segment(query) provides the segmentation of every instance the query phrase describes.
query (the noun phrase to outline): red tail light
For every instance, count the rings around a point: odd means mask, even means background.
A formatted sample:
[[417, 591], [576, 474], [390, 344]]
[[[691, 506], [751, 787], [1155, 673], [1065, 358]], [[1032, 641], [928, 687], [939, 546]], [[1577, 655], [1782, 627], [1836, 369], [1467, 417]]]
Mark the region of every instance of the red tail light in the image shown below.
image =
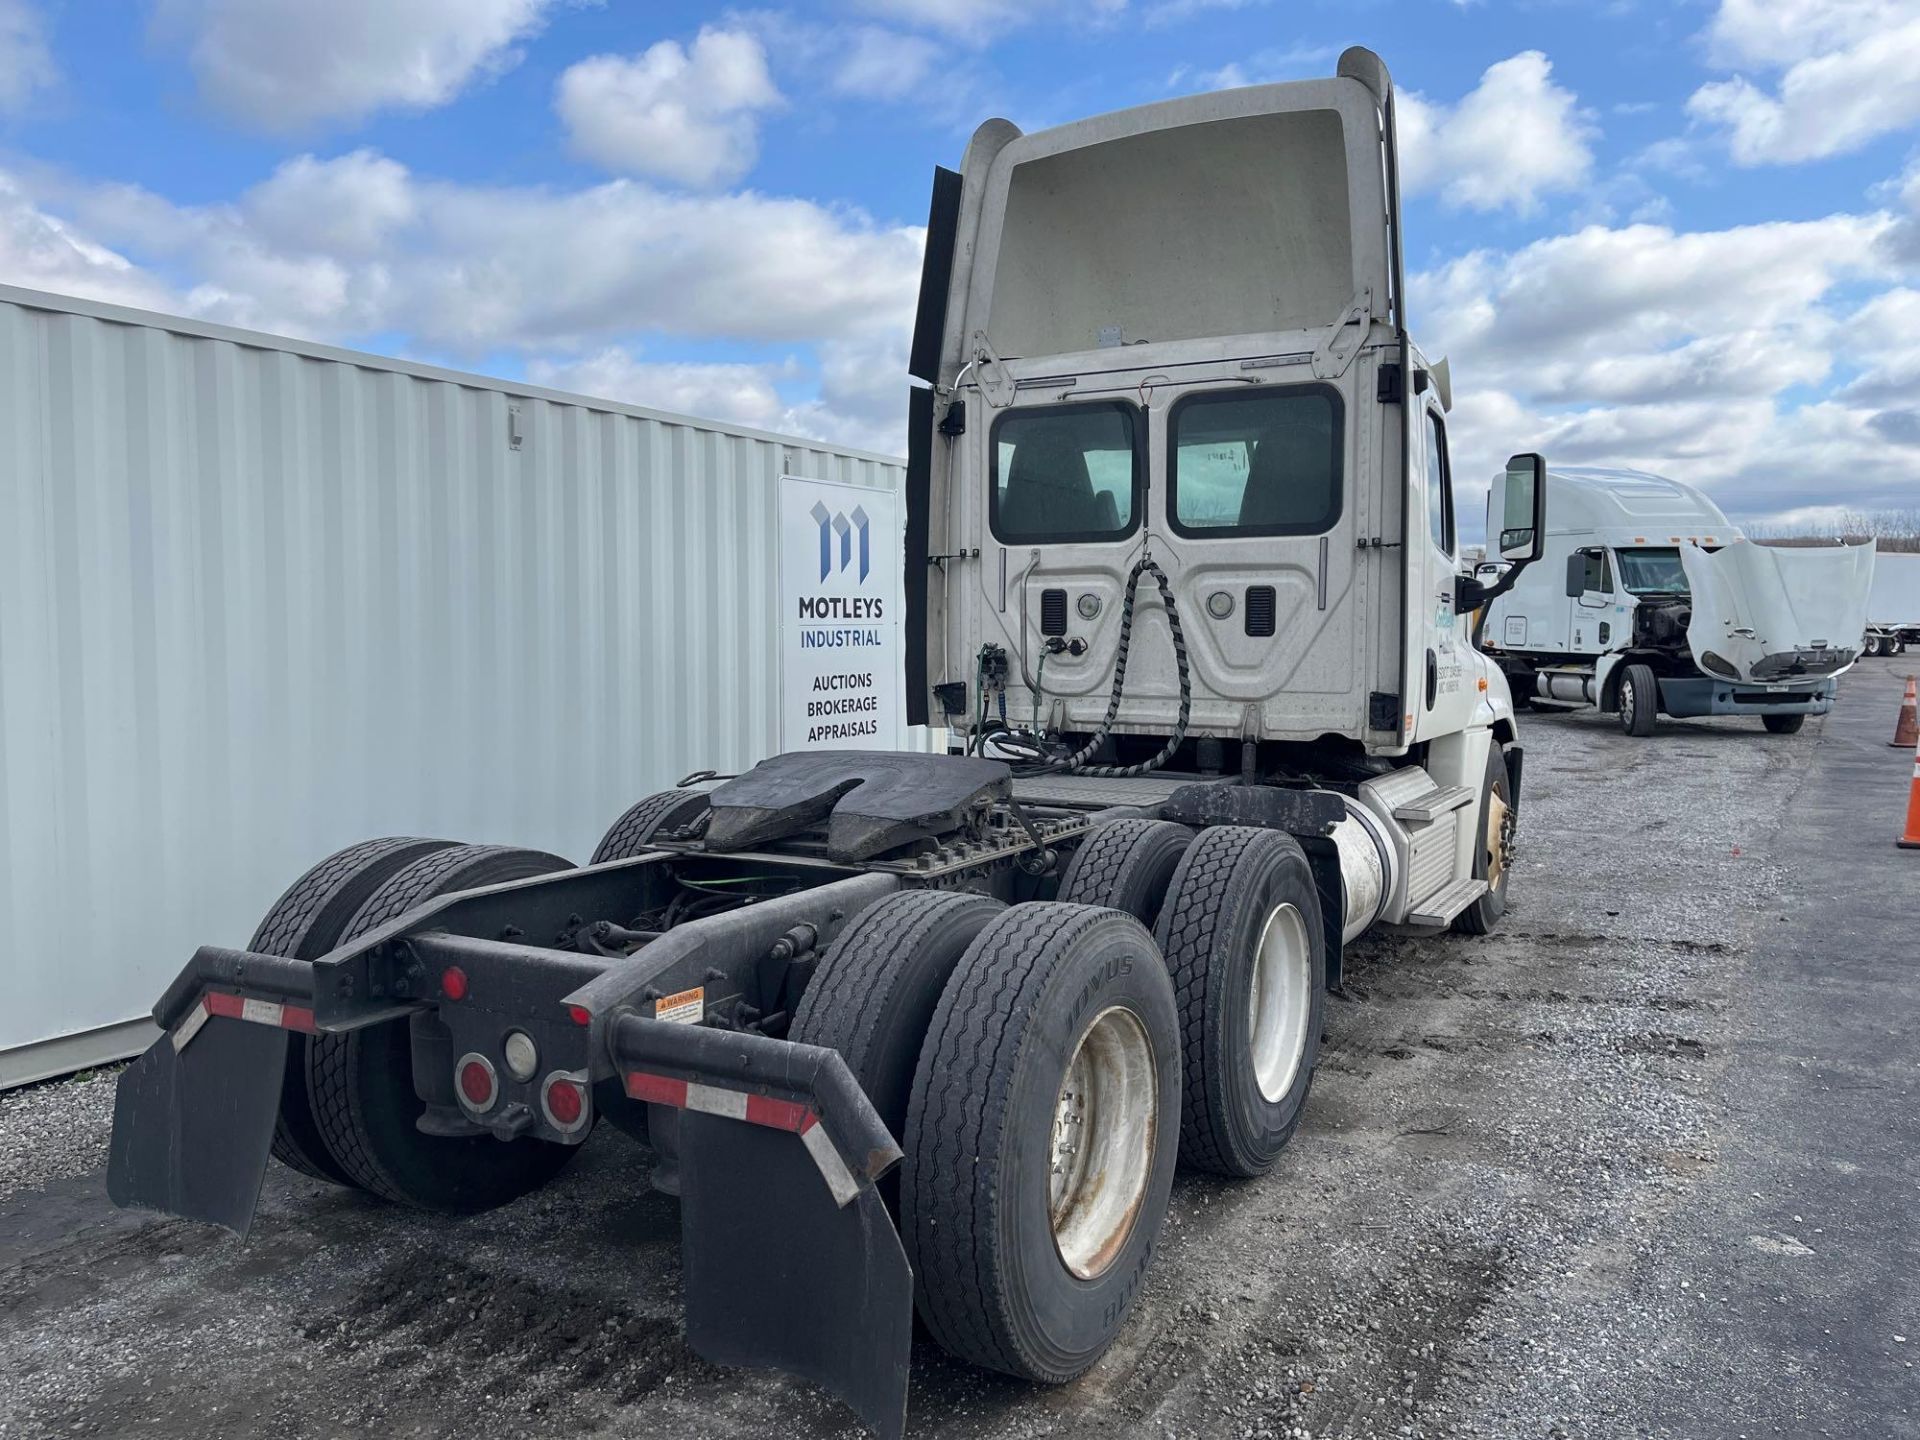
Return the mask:
[[468, 977], [459, 966], [450, 966], [444, 970], [440, 979], [442, 991], [446, 998], [456, 1002], [464, 999], [468, 993], [469, 987]]
[[578, 1005], [568, 1005], [566, 1010], [570, 1018], [577, 1026], [589, 1026], [592, 1021], [592, 1014], [586, 1007]]
[[492, 1065], [484, 1056], [470, 1054], [461, 1058], [456, 1068], [456, 1080], [462, 1098], [469, 1108], [483, 1113], [493, 1107], [498, 1093], [497, 1077]]
[[548, 1120], [558, 1129], [564, 1132], [571, 1132], [584, 1124], [587, 1116], [587, 1098], [584, 1085], [579, 1081], [563, 1073], [557, 1072], [548, 1077], [542, 1092], [542, 1101]]

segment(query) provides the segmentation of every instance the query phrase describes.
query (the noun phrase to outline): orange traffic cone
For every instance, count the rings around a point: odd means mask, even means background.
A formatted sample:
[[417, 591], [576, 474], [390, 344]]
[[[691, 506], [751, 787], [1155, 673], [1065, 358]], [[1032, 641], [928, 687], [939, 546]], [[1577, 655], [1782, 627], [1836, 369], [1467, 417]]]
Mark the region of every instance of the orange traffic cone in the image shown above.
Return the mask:
[[1896, 842], [1899, 848], [1920, 849], [1920, 743], [1916, 743], [1915, 759], [1908, 806], [1903, 833]]
[[1895, 735], [1890, 745], [1897, 748], [1908, 748], [1920, 743], [1920, 724], [1916, 715], [1916, 677], [1911, 675], [1907, 677], [1905, 694], [1898, 715]]

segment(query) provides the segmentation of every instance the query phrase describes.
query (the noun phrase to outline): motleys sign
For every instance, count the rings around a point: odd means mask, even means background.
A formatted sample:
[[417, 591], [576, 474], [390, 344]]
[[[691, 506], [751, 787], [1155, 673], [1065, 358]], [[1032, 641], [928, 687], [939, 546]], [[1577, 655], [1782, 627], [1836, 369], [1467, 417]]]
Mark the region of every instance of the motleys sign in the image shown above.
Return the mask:
[[786, 476], [779, 481], [781, 645], [782, 655], [780, 743], [782, 750], [841, 748], [898, 749], [904, 671], [899, 622], [904, 539], [899, 495], [885, 490]]

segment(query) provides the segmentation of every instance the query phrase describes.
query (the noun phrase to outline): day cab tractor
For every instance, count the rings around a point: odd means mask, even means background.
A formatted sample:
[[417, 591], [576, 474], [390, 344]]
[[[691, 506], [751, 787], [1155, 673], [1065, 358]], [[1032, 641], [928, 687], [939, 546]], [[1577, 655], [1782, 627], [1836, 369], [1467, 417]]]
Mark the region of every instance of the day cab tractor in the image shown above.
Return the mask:
[[[1506, 680], [1469, 642], [1464, 620], [1489, 594], [1458, 571], [1444, 363], [1429, 363], [1406, 334], [1392, 84], [1376, 55], [1353, 49], [1333, 77], [1176, 99], [1027, 135], [996, 119], [975, 132], [960, 173], [937, 172], [912, 364], [907, 540], [909, 720], [948, 726], [960, 754], [804, 751], [642, 799], [618, 819], [584, 867], [537, 851], [419, 839], [376, 839], [323, 860], [280, 898], [245, 949], [200, 948], [154, 1010], [165, 1035], [120, 1080], [108, 1178], [114, 1200], [248, 1230], [269, 1156], [308, 1175], [430, 1211], [483, 1212], [552, 1179], [602, 1118], [653, 1147], [653, 1184], [680, 1197], [688, 1342], [717, 1363], [779, 1367], [823, 1384], [882, 1436], [902, 1433], [915, 1310], [934, 1341], [967, 1361], [1042, 1383], [1068, 1382], [1098, 1360], [1128, 1315], [1160, 1234], [1176, 1164], [1246, 1179], [1267, 1173], [1299, 1124], [1345, 946], [1368, 929], [1487, 932], [1505, 910], [1522, 767]], [[1537, 556], [1546, 521], [1543, 461], [1519, 456], [1504, 481], [1506, 586]]]

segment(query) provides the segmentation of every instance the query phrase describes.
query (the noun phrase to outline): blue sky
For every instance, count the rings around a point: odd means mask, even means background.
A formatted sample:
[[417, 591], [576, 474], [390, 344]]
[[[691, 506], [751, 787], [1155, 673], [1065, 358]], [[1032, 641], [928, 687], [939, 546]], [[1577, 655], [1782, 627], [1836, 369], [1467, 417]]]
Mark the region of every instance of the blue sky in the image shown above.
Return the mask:
[[1401, 88], [1413, 328], [1429, 351], [1452, 356], [1462, 474], [1486, 474], [1508, 450], [1538, 447], [1565, 461], [1637, 463], [1707, 484], [1734, 514], [1825, 523], [1836, 510], [1920, 507], [1920, 0], [1698, 0], [1694, 3], [1390, 0], [830, 0], [746, 8], [604, 0], [0, 0], [0, 279], [510, 375], [899, 452], [905, 348], [931, 166], [958, 163], [968, 132], [990, 114], [1031, 129], [1186, 91], [1327, 73], [1346, 44], [1378, 49]]

